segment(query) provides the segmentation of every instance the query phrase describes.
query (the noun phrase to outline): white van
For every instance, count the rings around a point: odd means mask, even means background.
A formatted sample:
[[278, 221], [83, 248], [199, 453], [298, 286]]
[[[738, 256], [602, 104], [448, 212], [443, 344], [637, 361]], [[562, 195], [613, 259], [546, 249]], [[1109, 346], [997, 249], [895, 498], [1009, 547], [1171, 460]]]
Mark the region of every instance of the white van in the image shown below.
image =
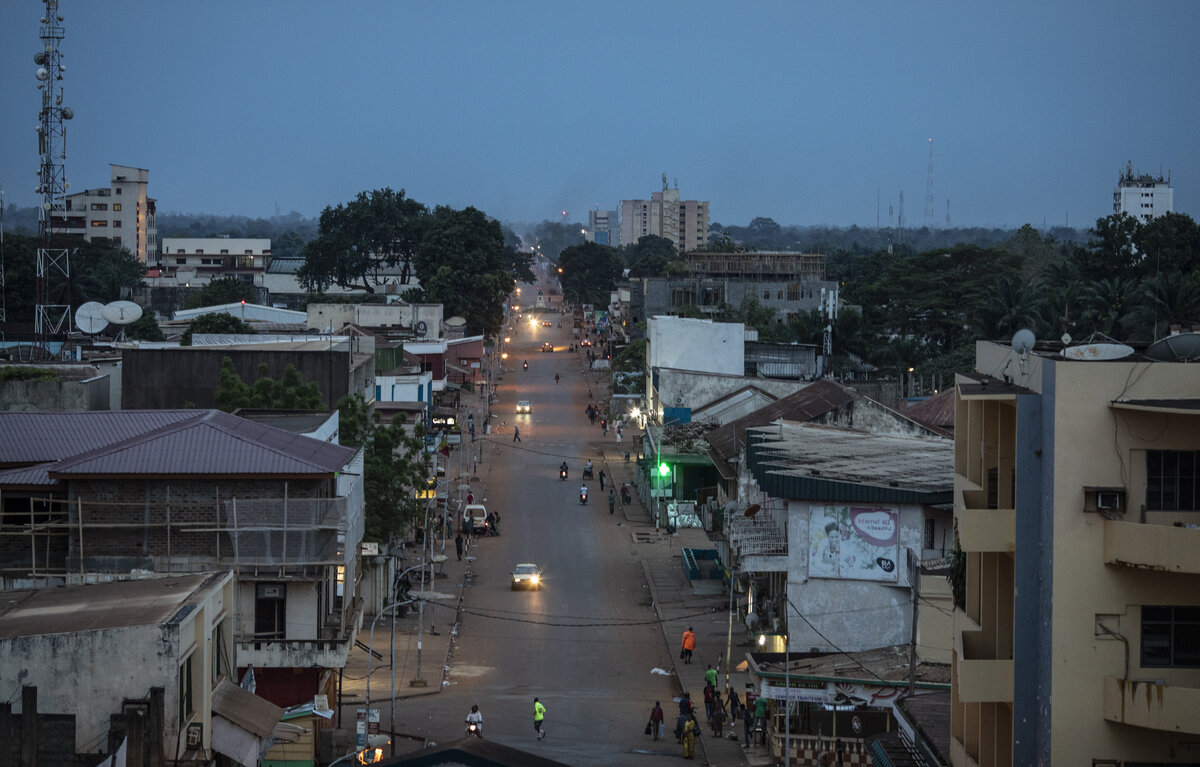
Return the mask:
[[485, 506], [481, 504], [469, 504], [464, 507], [462, 514], [462, 524], [465, 529], [468, 518], [473, 520], [474, 530], [478, 533], [483, 532], [486, 528], [486, 523], [487, 511]]

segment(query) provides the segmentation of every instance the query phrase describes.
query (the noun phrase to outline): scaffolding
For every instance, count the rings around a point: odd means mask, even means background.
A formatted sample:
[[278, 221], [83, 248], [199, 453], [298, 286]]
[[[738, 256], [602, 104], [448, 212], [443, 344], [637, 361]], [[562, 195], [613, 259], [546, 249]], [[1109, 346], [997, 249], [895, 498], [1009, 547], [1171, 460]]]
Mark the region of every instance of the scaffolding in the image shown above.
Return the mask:
[[685, 259], [690, 275], [700, 278], [733, 278], [764, 281], [786, 281], [793, 282], [826, 281], [825, 254], [813, 254], [770, 252], [722, 253], [697, 252], [688, 254]]

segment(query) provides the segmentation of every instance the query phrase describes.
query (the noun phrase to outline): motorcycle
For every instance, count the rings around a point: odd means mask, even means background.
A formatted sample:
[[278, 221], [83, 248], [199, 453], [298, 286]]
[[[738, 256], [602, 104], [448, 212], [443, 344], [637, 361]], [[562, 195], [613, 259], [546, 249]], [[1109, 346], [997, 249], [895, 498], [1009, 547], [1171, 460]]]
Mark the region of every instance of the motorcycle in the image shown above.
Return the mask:
[[523, 364], [523, 368], [526, 372], [528, 369], [528, 363], [526, 360]]
[[564, 468], [560, 468], [559, 472], [561, 481], [565, 481], [568, 477], [568, 471]]
[[579, 501], [581, 505], [586, 505], [588, 501], [588, 492], [586, 487], [580, 489]]
[[481, 727], [479, 723], [466, 720], [465, 737], [469, 737], [474, 736], [482, 739], [482, 734]]

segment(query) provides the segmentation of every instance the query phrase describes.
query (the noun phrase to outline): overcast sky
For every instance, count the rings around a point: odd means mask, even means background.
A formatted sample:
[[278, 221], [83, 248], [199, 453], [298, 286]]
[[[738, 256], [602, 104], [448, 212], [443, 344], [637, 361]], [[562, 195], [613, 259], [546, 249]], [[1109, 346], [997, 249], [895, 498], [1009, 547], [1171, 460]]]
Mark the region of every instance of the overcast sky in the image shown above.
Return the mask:
[[[1088, 225], [1110, 212], [1118, 172], [1128, 160], [1143, 172], [1171, 172], [1177, 210], [1200, 219], [1200, 2], [813, 3], [664, 1], [436, 2], [293, 0], [60, 0], [66, 26], [64, 100], [76, 113], [68, 128], [66, 171], [73, 192], [107, 185], [109, 162], [146, 168], [159, 211], [266, 216], [295, 209], [309, 217], [368, 188], [402, 188], [422, 203], [476, 207], [503, 221], [584, 220], [590, 208], [614, 209], [622, 198], [649, 198], [665, 173], [684, 199], [709, 200], [712, 221], [737, 226], [763, 215], [783, 224], [875, 225], [904, 192], [906, 225], [923, 224], [931, 136], [936, 224], [944, 227], [948, 198], [953, 226]], [[35, 205], [39, 98], [34, 73], [43, 4], [37, 0], [0, 0], [0, 181], [9, 204]]]

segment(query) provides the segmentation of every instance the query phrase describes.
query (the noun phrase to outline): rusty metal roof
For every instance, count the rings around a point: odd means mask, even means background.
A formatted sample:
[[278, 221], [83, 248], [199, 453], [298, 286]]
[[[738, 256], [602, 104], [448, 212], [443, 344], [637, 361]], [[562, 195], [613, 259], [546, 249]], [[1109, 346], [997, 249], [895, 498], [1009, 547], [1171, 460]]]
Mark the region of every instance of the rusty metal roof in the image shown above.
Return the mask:
[[954, 428], [955, 408], [955, 392], [952, 387], [937, 394], [920, 401], [909, 404], [902, 412], [905, 416], [946, 436], [952, 436]]
[[733, 460], [736, 456], [747, 429], [770, 424], [780, 419], [805, 422], [836, 409], [856, 399], [860, 395], [832, 380], [822, 379], [807, 386], [799, 391], [781, 398], [751, 413], [707, 433], [705, 437], [714, 453], [723, 461]]
[[[92, 413], [0, 413], [0, 443], [5, 444], [3, 456], [14, 466], [45, 463], [49, 479], [76, 478], [87, 476], [237, 476], [328, 477], [343, 469], [357, 451], [214, 410], [192, 410], [186, 411], [113, 411], [108, 419], [91, 419]], [[152, 412], [164, 412], [187, 416], [156, 419], [145, 417]], [[24, 436], [29, 452], [21, 451], [22, 444], [10, 444]], [[44, 440], [38, 435], [54, 434]]]

